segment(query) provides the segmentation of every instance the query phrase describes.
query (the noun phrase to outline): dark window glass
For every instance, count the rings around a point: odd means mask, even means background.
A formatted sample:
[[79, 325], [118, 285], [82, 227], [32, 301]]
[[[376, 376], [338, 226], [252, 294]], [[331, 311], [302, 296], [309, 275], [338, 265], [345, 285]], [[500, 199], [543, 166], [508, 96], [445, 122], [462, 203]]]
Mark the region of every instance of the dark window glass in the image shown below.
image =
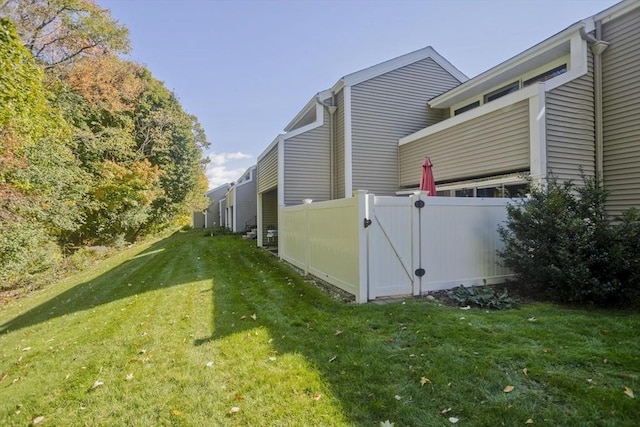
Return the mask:
[[465, 112], [473, 109], [479, 106], [480, 105], [480, 101], [477, 101], [472, 103], [455, 110], [454, 113], [454, 115], [458, 115]]
[[517, 81], [494, 91], [484, 96], [484, 102], [487, 103], [516, 91], [519, 90], [519, 82]]
[[536, 83], [540, 82], [544, 82], [552, 78], [562, 74], [566, 72], [567, 68], [566, 63], [560, 66], [548, 71], [527, 80], [523, 82], [523, 86], [527, 86]]

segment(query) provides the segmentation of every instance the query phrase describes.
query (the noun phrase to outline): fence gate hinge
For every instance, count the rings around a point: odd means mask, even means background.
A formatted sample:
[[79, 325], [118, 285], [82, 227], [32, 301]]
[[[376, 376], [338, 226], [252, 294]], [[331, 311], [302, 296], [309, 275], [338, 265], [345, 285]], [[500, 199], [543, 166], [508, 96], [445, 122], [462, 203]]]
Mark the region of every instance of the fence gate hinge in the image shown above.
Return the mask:
[[425, 206], [425, 202], [422, 200], [416, 200], [414, 204], [416, 208], [423, 208]]
[[366, 228], [372, 224], [372, 220], [370, 219], [364, 218], [364, 228]]
[[423, 277], [425, 274], [426, 273], [424, 269], [423, 268], [419, 268], [415, 270], [415, 275], [419, 277]]

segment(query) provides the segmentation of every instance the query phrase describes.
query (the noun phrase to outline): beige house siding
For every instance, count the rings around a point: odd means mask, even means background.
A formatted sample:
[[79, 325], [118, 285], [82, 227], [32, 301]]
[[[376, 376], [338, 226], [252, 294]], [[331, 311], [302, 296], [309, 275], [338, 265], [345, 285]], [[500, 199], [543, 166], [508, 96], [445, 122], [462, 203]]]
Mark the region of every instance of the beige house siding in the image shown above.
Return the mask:
[[330, 149], [329, 145], [330, 135], [330, 119], [329, 114], [324, 108], [324, 125], [285, 140], [284, 145], [284, 201], [285, 205], [301, 204], [303, 199], [311, 198], [315, 201], [330, 200]]
[[278, 186], [278, 146], [277, 144], [257, 163], [257, 189], [258, 193], [262, 193]]
[[400, 168], [400, 186], [407, 187], [419, 185], [424, 157], [429, 156], [434, 164], [433, 169], [436, 182], [462, 180], [477, 177], [488, 176], [529, 169], [530, 158], [529, 139], [529, 112], [528, 101], [524, 100], [509, 106], [403, 145], [399, 146]]
[[344, 134], [345, 125], [344, 91], [340, 90], [336, 95], [336, 103], [337, 109], [334, 114], [334, 118], [336, 122], [335, 127], [335, 150], [334, 154], [335, 164], [334, 175], [335, 173], [335, 189], [334, 193], [337, 199], [344, 197], [345, 185], [345, 154], [344, 149], [345, 133]]
[[428, 126], [426, 104], [429, 99], [459, 84], [458, 80], [453, 77], [430, 58], [427, 58], [355, 85], [351, 89], [352, 109], [352, 174], [353, 190], [368, 190], [378, 195], [394, 195], [398, 188], [398, 139]]
[[603, 154], [604, 184], [610, 193], [607, 207], [610, 215], [617, 216], [630, 207], [640, 208], [640, 9], [636, 8], [632, 12], [603, 25], [602, 39], [611, 44], [602, 55], [603, 65]]
[[226, 197], [226, 203], [227, 207], [230, 207], [234, 206], [235, 202], [235, 191], [234, 187], [231, 187], [231, 188], [227, 194]]
[[589, 70], [587, 74], [566, 84], [552, 90], [546, 94], [546, 116], [547, 166], [548, 174], [555, 177], [561, 181], [571, 180], [578, 184], [582, 182], [580, 167], [586, 176], [595, 176], [595, 129], [593, 59], [590, 53], [589, 58]]
[[268, 244], [267, 239], [267, 233], [268, 227], [273, 226], [276, 230], [278, 227], [278, 211], [277, 194], [277, 190], [272, 190], [259, 195], [259, 197], [262, 197], [262, 221], [263, 225], [262, 230], [263, 243]]

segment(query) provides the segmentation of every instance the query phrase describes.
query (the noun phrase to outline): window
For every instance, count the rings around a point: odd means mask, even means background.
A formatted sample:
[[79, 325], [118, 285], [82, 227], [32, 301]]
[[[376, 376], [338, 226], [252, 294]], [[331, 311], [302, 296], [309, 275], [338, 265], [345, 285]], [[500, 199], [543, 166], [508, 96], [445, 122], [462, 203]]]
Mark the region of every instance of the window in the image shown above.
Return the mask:
[[562, 74], [566, 72], [567, 68], [566, 63], [560, 66], [545, 72], [529, 79], [523, 82], [523, 87], [528, 86], [532, 84], [540, 82], [544, 82], [552, 78]]
[[479, 106], [480, 105], [480, 101], [476, 101], [472, 103], [457, 109], [454, 111], [454, 115], [458, 115], [465, 112], [475, 108]]
[[519, 90], [520, 86], [519, 85], [519, 80], [508, 85], [498, 89], [484, 96], [484, 102], [487, 103], [511, 93]]
[[455, 197], [475, 197], [475, 193], [474, 188], [462, 188], [464, 189], [455, 190]]

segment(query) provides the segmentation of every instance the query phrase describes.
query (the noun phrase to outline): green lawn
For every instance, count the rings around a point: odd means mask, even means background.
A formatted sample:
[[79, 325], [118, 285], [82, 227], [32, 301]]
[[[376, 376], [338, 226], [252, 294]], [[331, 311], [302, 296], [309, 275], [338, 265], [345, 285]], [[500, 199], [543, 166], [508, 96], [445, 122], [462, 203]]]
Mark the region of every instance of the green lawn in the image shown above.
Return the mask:
[[531, 304], [511, 311], [459, 310], [422, 299], [379, 305], [355, 305], [336, 300], [299, 277], [270, 254], [235, 236], [203, 237], [203, 231], [179, 232], [168, 238], [133, 247], [118, 256], [100, 262], [92, 269], [20, 300], [0, 306], [0, 426], [48, 425], [323, 426], [377, 426], [386, 419], [398, 426], [447, 426], [457, 419], [457, 425], [476, 426], [558, 425], [575, 426], [637, 426], [640, 419], [640, 314], [636, 312], [564, 308], [546, 304]]

